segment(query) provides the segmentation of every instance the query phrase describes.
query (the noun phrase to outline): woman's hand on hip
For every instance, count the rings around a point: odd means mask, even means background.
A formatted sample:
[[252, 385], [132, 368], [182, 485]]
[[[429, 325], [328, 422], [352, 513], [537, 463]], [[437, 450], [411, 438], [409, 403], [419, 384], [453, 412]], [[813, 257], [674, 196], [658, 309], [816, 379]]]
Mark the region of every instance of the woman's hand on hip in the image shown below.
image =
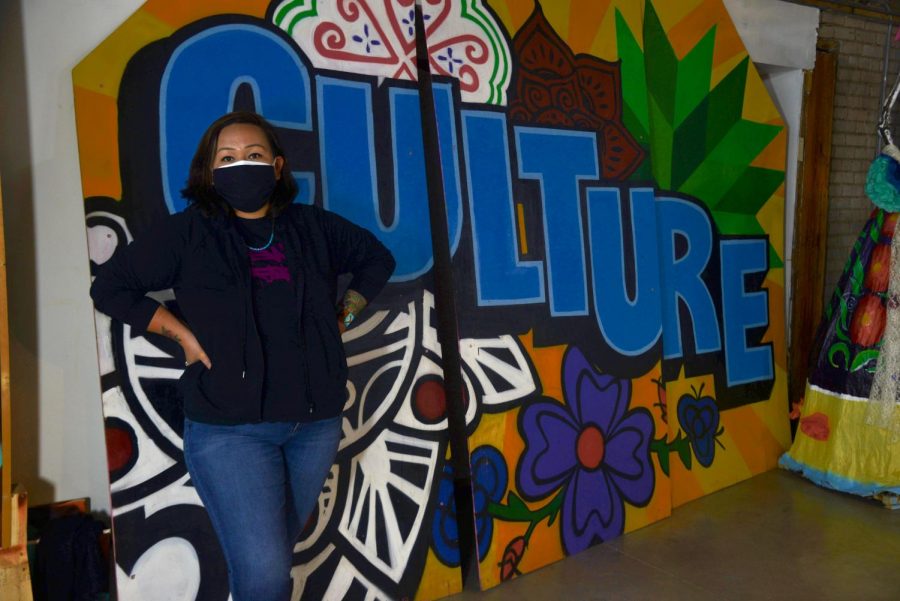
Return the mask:
[[202, 362], [208, 370], [213, 366], [208, 356], [191, 330], [164, 306], [160, 305], [154, 314], [147, 328], [147, 331], [165, 336], [179, 343], [184, 351], [185, 359], [185, 367], [198, 361]]
[[359, 293], [351, 289], [347, 289], [342, 300], [337, 309], [338, 325], [339, 332], [343, 334], [356, 319], [367, 303], [366, 299]]
[[208, 356], [191, 332], [187, 340], [182, 341], [182, 346], [185, 356], [185, 367], [199, 361], [203, 363], [207, 369], [211, 369], [212, 365]]

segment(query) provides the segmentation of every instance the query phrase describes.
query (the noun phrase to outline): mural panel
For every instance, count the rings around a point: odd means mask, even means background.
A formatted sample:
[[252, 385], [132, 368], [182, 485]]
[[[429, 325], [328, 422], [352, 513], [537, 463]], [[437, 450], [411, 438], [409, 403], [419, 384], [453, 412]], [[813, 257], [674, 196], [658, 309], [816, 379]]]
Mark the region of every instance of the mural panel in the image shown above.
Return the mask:
[[[788, 441], [782, 289], [784, 129], [719, 0], [570, 2], [429, 0], [423, 1], [457, 302], [481, 585], [488, 587], [665, 517], [675, 506], [774, 466]], [[229, 109], [255, 109], [277, 126], [302, 191], [297, 200], [333, 210], [374, 231], [397, 257], [397, 271], [388, 287], [344, 339], [351, 369], [340, 450], [314, 516], [295, 548], [295, 599], [434, 599], [461, 590], [459, 541], [436, 319], [413, 23], [414, 0], [149, 1], [75, 68], [73, 73], [91, 266], [95, 268], [161, 216], [185, 208], [180, 194], [196, 143], [208, 123]], [[222, 555], [184, 466], [181, 450], [182, 413], [174, 385], [182, 370], [178, 346], [162, 337], [133, 335], [127, 326], [97, 314], [120, 593], [123, 599], [228, 599]], [[171, 291], [158, 296], [177, 312]]]

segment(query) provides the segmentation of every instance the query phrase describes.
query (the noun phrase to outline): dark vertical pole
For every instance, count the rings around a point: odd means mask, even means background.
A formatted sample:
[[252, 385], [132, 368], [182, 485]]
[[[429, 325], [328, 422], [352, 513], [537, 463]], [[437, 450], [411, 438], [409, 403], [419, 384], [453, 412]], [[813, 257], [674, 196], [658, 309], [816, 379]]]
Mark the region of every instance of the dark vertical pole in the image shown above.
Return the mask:
[[449, 238], [436, 116], [423, 14], [418, 0], [415, 7], [415, 22], [418, 84], [424, 148], [426, 180], [434, 261], [434, 289], [438, 339], [441, 345], [442, 364], [449, 430], [449, 436], [453, 473], [461, 568], [464, 587], [476, 576], [477, 562], [473, 491], [465, 422], [464, 386], [462, 374]]

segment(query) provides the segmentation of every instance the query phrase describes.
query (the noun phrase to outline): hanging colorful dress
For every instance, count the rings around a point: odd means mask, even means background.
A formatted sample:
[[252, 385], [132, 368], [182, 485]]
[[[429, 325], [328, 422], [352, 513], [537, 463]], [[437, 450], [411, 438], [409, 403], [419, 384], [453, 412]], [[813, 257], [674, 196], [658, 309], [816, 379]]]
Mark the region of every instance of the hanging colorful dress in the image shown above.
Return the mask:
[[855, 244], [818, 330], [811, 370], [800, 412], [796, 436], [791, 449], [780, 458], [781, 467], [798, 472], [819, 485], [858, 495], [878, 497], [892, 507], [900, 494], [900, 320], [900, 259], [900, 236], [894, 236], [900, 205], [900, 151], [889, 146], [871, 165], [865, 191], [876, 206]]

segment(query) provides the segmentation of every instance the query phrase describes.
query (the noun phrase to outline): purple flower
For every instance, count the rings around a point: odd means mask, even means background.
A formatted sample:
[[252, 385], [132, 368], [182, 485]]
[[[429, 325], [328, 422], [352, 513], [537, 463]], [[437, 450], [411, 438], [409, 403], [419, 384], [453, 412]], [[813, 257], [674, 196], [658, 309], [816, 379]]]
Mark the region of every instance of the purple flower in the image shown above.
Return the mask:
[[655, 478], [649, 447], [653, 437], [653, 418], [645, 408], [628, 409], [631, 391], [630, 382], [597, 372], [576, 347], [567, 351], [563, 363], [563, 379], [564, 405], [546, 398], [529, 404], [520, 414], [519, 427], [527, 444], [518, 466], [518, 487], [524, 498], [535, 501], [545, 498], [561, 487], [565, 487], [560, 516], [563, 546], [567, 554], [576, 553], [596, 543], [611, 539], [622, 533], [624, 525], [624, 502], [637, 506], [646, 505], [652, 496]]

